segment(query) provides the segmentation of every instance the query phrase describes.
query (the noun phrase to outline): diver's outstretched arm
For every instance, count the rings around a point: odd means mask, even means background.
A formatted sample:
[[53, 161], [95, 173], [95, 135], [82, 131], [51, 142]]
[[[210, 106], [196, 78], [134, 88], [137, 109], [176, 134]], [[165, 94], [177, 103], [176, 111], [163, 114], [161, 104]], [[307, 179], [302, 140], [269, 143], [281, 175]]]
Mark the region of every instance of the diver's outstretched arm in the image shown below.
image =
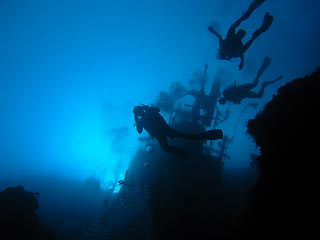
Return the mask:
[[219, 43], [223, 41], [223, 39], [220, 33], [219, 33], [211, 26], [208, 27], [209, 32], [213, 33], [219, 40]]
[[136, 129], [139, 134], [141, 134], [143, 130], [143, 126], [142, 121], [138, 118], [139, 117], [135, 115], [134, 117]]

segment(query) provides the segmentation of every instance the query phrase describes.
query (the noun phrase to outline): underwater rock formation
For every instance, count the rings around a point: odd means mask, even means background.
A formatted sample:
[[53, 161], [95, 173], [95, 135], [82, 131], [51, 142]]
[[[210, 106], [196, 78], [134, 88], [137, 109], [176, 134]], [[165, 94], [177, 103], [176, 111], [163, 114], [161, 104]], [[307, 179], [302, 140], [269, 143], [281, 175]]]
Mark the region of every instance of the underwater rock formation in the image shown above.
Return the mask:
[[33, 240], [47, 240], [56, 239], [55, 235], [46, 226], [42, 225], [35, 211], [39, 206], [37, 197], [40, 195], [37, 193], [29, 192], [24, 190], [24, 187], [20, 186], [15, 187], [7, 187], [4, 191], [0, 192], [0, 239], [14, 240], [18, 239]]
[[320, 86], [320, 67], [315, 72], [302, 78], [297, 78], [278, 89], [278, 95], [274, 97], [256, 117], [248, 121], [248, 133], [253, 136], [259, 148], [261, 153], [257, 160], [260, 167], [260, 177], [252, 189], [251, 202], [246, 212], [246, 227], [240, 228], [247, 236], [255, 237], [260, 236], [265, 237], [302, 236], [306, 239], [313, 229], [309, 215], [314, 211], [314, 203], [316, 188], [314, 165], [318, 151], [318, 137], [320, 120], [319, 115], [320, 104], [318, 99]]
[[[319, 130], [319, 118], [317, 112], [319, 108], [319, 102], [316, 97], [320, 87], [320, 69], [304, 78], [295, 79], [278, 89], [278, 93], [273, 98], [256, 117], [248, 121], [248, 132], [255, 140], [261, 154], [254, 157], [258, 160], [259, 175], [256, 183], [251, 188], [251, 182], [247, 183], [245, 175], [234, 172], [220, 176], [224, 165], [215, 164], [215, 158], [207, 159], [201, 143], [193, 143], [182, 141], [171, 141], [178, 147], [189, 150], [192, 154], [190, 158], [182, 159], [174, 155], [169, 155], [162, 151], [157, 144], [152, 145], [153, 149], [152, 155], [144, 150], [139, 150], [131, 163], [127, 180], [118, 196], [105, 206], [95, 220], [93, 226], [89, 227], [83, 239], [153, 239], [243, 239], [272, 239], [277, 237], [286, 239], [294, 236], [303, 239], [309, 239], [307, 235], [312, 232], [312, 225], [308, 220], [313, 212], [316, 205], [312, 203], [317, 188], [312, 164], [317, 155], [317, 143], [314, 138]], [[183, 121], [176, 126], [178, 130], [193, 129], [194, 125], [189, 125]], [[250, 200], [248, 204], [247, 200], [248, 187], [250, 190]], [[143, 164], [148, 162], [148, 168]]]

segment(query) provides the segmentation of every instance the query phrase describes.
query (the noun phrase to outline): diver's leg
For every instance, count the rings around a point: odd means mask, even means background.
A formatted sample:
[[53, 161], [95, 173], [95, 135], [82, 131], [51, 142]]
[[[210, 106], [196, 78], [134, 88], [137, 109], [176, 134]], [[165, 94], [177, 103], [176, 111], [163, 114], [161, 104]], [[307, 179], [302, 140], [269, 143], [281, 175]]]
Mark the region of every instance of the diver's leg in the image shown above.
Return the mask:
[[197, 140], [199, 139], [198, 135], [200, 134], [187, 133], [183, 133], [176, 130], [170, 127], [169, 127], [166, 132], [166, 135], [171, 138], [181, 138], [186, 139]]
[[167, 137], [165, 136], [158, 136], [160, 137], [156, 137], [156, 138], [158, 141], [163, 150], [167, 152], [170, 152], [171, 150], [167, 140]]
[[236, 92], [240, 94], [243, 93], [249, 92], [252, 88], [256, 87], [256, 84], [254, 83], [247, 83], [249, 84], [244, 84], [234, 87], [236, 88]]
[[252, 4], [255, 4], [256, 8], [258, 7], [266, 1], [264, 0], [254, 0]]
[[262, 87], [266, 87], [266, 86], [278, 81], [282, 79], [283, 78], [282, 74], [280, 77], [279, 75], [276, 79], [269, 81], [267, 81], [262, 83]]
[[262, 33], [266, 31], [270, 28], [273, 21], [273, 16], [271, 15], [267, 12], [264, 17], [263, 23], [260, 28], [255, 31], [252, 35], [252, 36], [244, 46], [243, 49], [243, 53], [248, 50], [249, 47], [251, 46], [255, 39], [257, 39]]
[[223, 137], [223, 133], [221, 129], [218, 129], [210, 130], [200, 133], [196, 133], [192, 134], [184, 133], [179, 132], [173, 129], [171, 129], [172, 133], [168, 136], [172, 138], [174, 137], [187, 139], [194, 140], [213, 140], [220, 139]]
[[258, 93], [254, 92], [248, 92], [247, 97], [250, 98], [262, 98], [264, 94], [265, 86], [266, 88], [267, 84], [265, 85], [262, 84], [262, 86]]
[[240, 19], [245, 20], [249, 18], [255, 9], [257, 9], [261, 4], [265, 2], [265, 0], [253, 0], [251, 4], [249, 6], [245, 13], [244, 13]]
[[282, 76], [280, 76], [275, 79], [271, 81], [269, 81], [262, 83], [262, 86], [259, 92], [257, 93], [253, 92], [249, 92], [247, 97], [250, 98], [262, 98], [264, 93], [264, 91], [266, 87], [267, 86], [282, 79]]
[[170, 152], [182, 157], [185, 157], [186, 156], [186, 152], [180, 149], [169, 145], [166, 137], [162, 136], [161, 137], [157, 137], [157, 139], [159, 143], [163, 150], [167, 152], [167, 153], [171, 153]]
[[234, 33], [236, 28], [240, 25], [241, 22], [249, 18], [255, 9], [256, 9], [266, 0], [254, 0], [250, 5], [243, 15], [236, 21], [231, 25], [228, 31], [227, 36], [230, 34]]
[[170, 129], [168, 133], [168, 137], [173, 138], [179, 138], [190, 139], [194, 139], [194, 135], [192, 134], [183, 133], [175, 130], [171, 128]]
[[258, 93], [249, 91], [247, 94], [247, 98], [262, 98], [262, 95], [263, 97], [265, 87], [261, 87], [260, 91]]
[[201, 133], [193, 134], [191, 135], [191, 139], [196, 140], [213, 140], [222, 139], [223, 137], [223, 133], [221, 129], [212, 129], [214, 130], [209, 130]]

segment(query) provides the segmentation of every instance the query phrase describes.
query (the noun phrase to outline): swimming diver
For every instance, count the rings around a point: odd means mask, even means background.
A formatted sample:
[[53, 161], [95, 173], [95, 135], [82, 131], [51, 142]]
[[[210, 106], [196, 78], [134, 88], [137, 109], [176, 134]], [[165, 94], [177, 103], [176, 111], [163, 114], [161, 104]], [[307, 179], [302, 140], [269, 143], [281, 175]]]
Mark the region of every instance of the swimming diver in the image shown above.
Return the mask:
[[264, 71], [267, 69], [270, 64], [271, 60], [272, 59], [266, 56], [253, 82], [251, 83], [239, 85], [237, 87], [234, 83], [234, 86], [228, 88], [223, 91], [223, 97], [222, 97], [218, 100], [220, 104], [224, 104], [227, 102], [231, 102], [235, 104], [240, 104], [243, 99], [248, 98], [262, 98], [264, 93], [265, 87], [277, 81], [281, 80], [283, 76], [280, 76], [273, 80], [262, 83], [262, 86], [259, 92], [253, 92], [250, 90], [257, 86], [259, 80]]
[[142, 105], [138, 106], [135, 106], [133, 110], [136, 129], [140, 135], [144, 129], [150, 134], [152, 138], [156, 138], [163, 149], [167, 152], [171, 152], [178, 155], [182, 155], [183, 153], [181, 150], [168, 144], [168, 138], [181, 138], [193, 140], [215, 140], [223, 138], [223, 133], [221, 129], [209, 130], [201, 133], [195, 134], [182, 133], [172, 128], [168, 125], [163, 117], [160, 113], [160, 108], [156, 107], [152, 107], [146, 105]]
[[261, 4], [265, 2], [265, 0], [253, 0], [249, 7], [243, 15], [236, 21], [231, 25], [228, 31], [225, 39], [223, 39], [220, 33], [219, 33], [211, 26], [208, 27], [209, 32], [213, 33], [217, 37], [219, 41], [218, 59], [225, 60], [231, 60], [236, 58], [240, 58], [239, 70], [242, 70], [244, 65], [244, 53], [247, 51], [254, 41], [257, 38], [264, 32], [270, 28], [273, 21], [273, 17], [270, 13], [266, 12], [263, 21], [262, 25], [258, 29], [254, 31], [251, 38], [244, 44], [243, 44], [242, 40], [245, 36], [247, 32], [243, 29], [239, 29], [237, 32], [236, 29], [241, 23], [243, 21], [249, 18], [255, 9], [257, 9]]

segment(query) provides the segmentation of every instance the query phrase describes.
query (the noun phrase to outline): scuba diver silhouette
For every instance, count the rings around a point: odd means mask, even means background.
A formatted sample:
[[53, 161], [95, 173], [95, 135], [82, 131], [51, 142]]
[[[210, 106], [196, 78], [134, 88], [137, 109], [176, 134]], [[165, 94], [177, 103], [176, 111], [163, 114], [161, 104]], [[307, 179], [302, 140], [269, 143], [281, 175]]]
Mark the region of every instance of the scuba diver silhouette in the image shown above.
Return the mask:
[[231, 25], [228, 31], [225, 39], [223, 39], [220, 33], [219, 33], [211, 26], [208, 27], [208, 30], [216, 36], [219, 40], [218, 59], [231, 61], [236, 58], [240, 58], [239, 70], [242, 70], [244, 63], [244, 54], [249, 48], [256, 38], [269, 29], [273, 21], [273, 16], [266, 12], [263, 21], [262, 25], [258, 29], [254, 31], [251, 38], [244, 45], [242, 41], [247, 32], [243, 29], [239, 29], [236, 33], [236, 29], [241, 23], [241, 22], [249, 18], [255, 9], [257, 9], [261, 4], [265, 2], [265, 0], [254, 0], [244, 14], [236, 21]]
[[261, 88], [259, 92], [253, 92], [250, 90], [257, 86], [259, 79], [263, 73], [268, 67], [270, 64], [271, 60], [272, 59], [266, 56], [253, 82], [248, 84], [243, 84], [238, 86], [234, 85], [233, 87], [228, 88], [223, 91], [223, 97], [219, 99], [219, 103], [224, 105], [227, 101], [231, 102], [235, 104], [240, 104], [243, 99], [248, 98], [262, 98], [264, 93], [265, 87], [277, 81], [281, 80], [283, 76], [280, 76], [275, 79], [271, 81], [267, 81], [263, 83]]
[[160, 108], [156, 107], [152, 107], [145, 105], [135, 106], [133, 110], [136, 129], [140, 135], [144, 129], [149, 133], [152, 138], [156, 138], [164, 151], [168, 152], [172, 152], [178, 155], [182, 155], [183, 153], [180, 149], [173, 147], [168, 144], [168, 138], [181, 138], [193, 140], [215, 140], [223, 138], [223, 134], [222, 130], [218, 129], [211, 130], [196, 134], [192, 134], [182, 133], [173, 129], [167, 124], [165, 120], [160, 113]]

